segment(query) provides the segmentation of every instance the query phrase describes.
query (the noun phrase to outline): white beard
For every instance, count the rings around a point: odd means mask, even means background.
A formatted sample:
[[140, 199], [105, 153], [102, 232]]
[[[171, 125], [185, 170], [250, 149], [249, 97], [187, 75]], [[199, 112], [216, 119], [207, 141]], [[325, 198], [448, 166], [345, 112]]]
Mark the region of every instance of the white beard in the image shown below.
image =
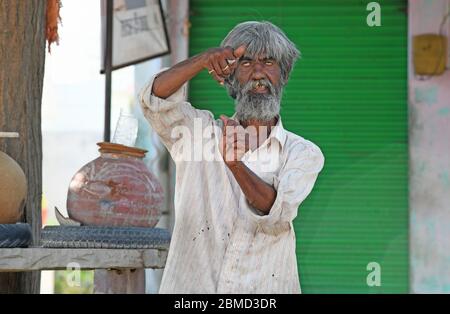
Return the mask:
[[255, 82], [249, 82], [243, 87], [237, 90], [235, 105], [236, 117], [239, 121], [257, 120], [260, 121], [269, 121], [278, 116], [280, 111], [280, 107], [282, 91], [282, 88], [276, 88], [267, 80], [260, 80], [270, 93], [267, 94], [259, 94], [251, 92], [251, 91], [254, 86]]

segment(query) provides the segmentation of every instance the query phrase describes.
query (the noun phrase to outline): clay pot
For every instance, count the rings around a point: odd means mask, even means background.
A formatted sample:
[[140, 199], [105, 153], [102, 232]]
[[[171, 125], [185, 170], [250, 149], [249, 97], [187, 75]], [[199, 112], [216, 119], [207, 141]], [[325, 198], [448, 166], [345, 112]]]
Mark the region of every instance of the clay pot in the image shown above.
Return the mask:
[[69, 187], [67, 202], [67, 210], [70, 218], [80, 222], [84, 225], [154, 227], [160, 219], [163, 200], [163, 190], [158, 180], [148, 169], [142, 159], [147, 151], [136, 148], [110, 143], [99, 143], [101, 156], [87, 164], [74, 175]]
[[0, 152], [0, 224], [13, 224], [19, 222], [23, 213], [27, 194], [27, 181], [24, 172], [17, 162], [3, 152]]

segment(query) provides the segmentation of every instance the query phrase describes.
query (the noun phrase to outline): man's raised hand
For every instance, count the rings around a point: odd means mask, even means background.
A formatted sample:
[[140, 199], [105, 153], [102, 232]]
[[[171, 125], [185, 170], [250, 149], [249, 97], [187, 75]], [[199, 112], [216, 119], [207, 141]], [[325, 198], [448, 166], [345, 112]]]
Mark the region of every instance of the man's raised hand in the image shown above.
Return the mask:
[[219, 84], [223, 85], [226, 77], [233, 73], [236, 68], [238, 64], [237, 60], [245, 54], [246, 48], [245, 46], [240, 46], [234, 50], [230, 47], [218, 48], [212, 48], [206, 51], [205, 54], [204, 67], [208, 72]]
[[219, 143], [219, 149], [225, 162], [228, 167], [232, 166], [241, 161], [242, 158], [249, 149], [249, 135], [246, 131], [243, 126], [236, 121], [221, 114], [220, 118], [223, 122], [222, 137]]

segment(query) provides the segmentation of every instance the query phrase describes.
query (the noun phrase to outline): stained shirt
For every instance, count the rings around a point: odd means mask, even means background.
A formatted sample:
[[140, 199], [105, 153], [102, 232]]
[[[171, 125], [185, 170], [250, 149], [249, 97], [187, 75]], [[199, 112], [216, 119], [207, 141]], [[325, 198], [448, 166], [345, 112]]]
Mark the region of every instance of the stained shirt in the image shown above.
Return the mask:
[[221, 130], [219, 123], [210, 111], [195, 109], [186, 99], [186, 84], [165, 100], [151, 94], [155, 74], [141, 92], [139, 98], [144, 115], [167, 148], [175, 162], [176, 172], [174, 205], [175, 219], [171, 242], [159, 292], [191, 294], [210, 293], [234, 294], [239, 293], [301, 293], [300, 279], [297, 268], [296, 241], [293, 223], [300, 205], [310, 193], [324, 164], [324, 156], [317, 145], [283, 128], [281, 116], [269, 136], [259, 148], [247, 151], [242, 160], [247, 167], [278, 192], [269, 214], [265, 215], [250, 205], [235, 178], [222, 159], [218, 146]]

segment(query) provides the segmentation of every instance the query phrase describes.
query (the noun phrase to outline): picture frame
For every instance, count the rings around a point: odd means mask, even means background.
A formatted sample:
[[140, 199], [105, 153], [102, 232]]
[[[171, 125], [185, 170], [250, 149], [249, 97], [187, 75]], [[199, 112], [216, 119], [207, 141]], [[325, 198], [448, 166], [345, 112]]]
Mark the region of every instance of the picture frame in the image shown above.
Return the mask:
[[[165, 19], [160, 0], [113, 0], [113, 29], [112, 52], [112, 71], [160, 57], [171, 53], [170, 44]], [[105, 74], [106, 36], [106, 0], [101, 0], [101, 44], [102, 46], [101, 73]]]

